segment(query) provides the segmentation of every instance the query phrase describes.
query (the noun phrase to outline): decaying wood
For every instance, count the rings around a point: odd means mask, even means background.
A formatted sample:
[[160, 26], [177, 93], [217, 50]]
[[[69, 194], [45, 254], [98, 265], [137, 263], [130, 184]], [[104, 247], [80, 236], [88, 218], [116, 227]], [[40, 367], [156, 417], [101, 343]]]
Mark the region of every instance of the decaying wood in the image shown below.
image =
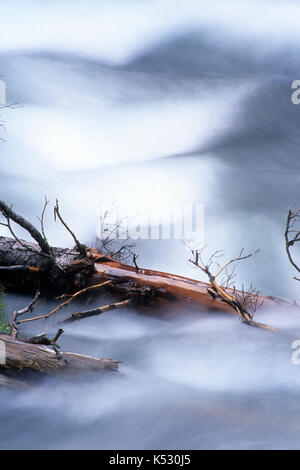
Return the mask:
[[[232, 294], [228, 287], [221, 289], [213, 284], [216, 276], [209, 278], [210, 283], [201, 282], [180, 276], [144, 269], [137, 266], [137, 256], [134, 257], [134, 267], [124, 264], [108, 256], [86, 247], [80, 243], [61, 215], [57, 200], [54, 209], [54, 213], [72, 236], [76, 244], [73, 250], [49, 247], [44, 228], [44, 214], [48, 202], [46, 198], [41, 220], [42, 234], [5, 204], [1, 202], [0, 209], [7, 220], [11, 219], [26, 228], [39, 245], [29, 243], [18, 239], [11, 239], [0, 236], [0, 282], [6, 285], [15, 284], [19, 287], [27, 281], [31, 287], [44, 289], [50, 286], [69, 294], [79, 295], [86, 287], [99, 284], [106, 280], [114, 280], [113, 290], [123, 292], [123, 296], [120, 301], [130, 299], [134, 302], [142, 296], [137, 292], [140, 287], [151, 289], [150, 298], [162, 298], [186, 300], [197, 304], [199, 308], [204, 310], [211, 309], [223, 311], [231, 311], [238, 306], [232, 304]], [[70, 299], [48, 314], [44, 314], [39, 318], [48, 318], [69, 303], [72, 299]], [[28, 272], [21, 272], [18, 278], [18, 270], [12, 269], [10, 274], [5, 268], [25, 266]], [[51, 260], [38, 256], [41, 251], [51, 254]], [[241, 310], [240, 314], [243, 319], [251, 319], [249, 314]], [[224, 265], [217, 275], [227, 268], [235, 259]], [[149, 294], [143, 296], [146, 304], [149, 300]], [[256, 301], [262, 301], [263, 297], [258, 295]], [[1, 266], [5, 267], [1, 274]], [[245, 259], [248, 255], [239, 258]], [[244, 297], [242, 291], [240, 298]]]
[[[201, 311], [237, 312], [242, 321], [252, 326], [273, 330], [272, 328], [254, 321], [252, 317], [255, 310], [263, 303], [284, 302], [272, 297], [264, 297], [252, 288], [245, 290], [237, 290], [231, 284], [233, 274], [228, 274], [223, 284], [216, 281], [234, 262], [248, 258], [254, 254], [240, 255], [221, 266], [214, 259], [219, 256], [219, 252], [215, 252], [206, 263], [202, 263], [201, 252], [192, 250], [193, 257], [190, 261], [208, 276], [209, 283], [203, 282], [172, 274], [142, 268], [137, 265], [137, 255], [133, 256], [134, 267], [118, 261], [107, 254], [100, 253], [81, 244], [63, 218], [57, 200], [54, 209], [54, 214], [73, 238], [76, 246], [72, 249], [55, 248], [49, 245], [45, 232], [44, 217], [48, 202], [46, 198], [40, 221], [41, 233], [21, 216], [0, 200], [0, 211], [6, 220], [5, 224], [14, 238], [0, 237], [0, 284], [20, 289], [24, 288], [36, 289], [36, 294], [32, 302], [25, 308], [13, 313], [10, 324], [11, 335], [0, 335], [0, 340], [6, 344], [6, 363], [0, 366], [0, 385], [16, 386], [19, 371], [32, 371], [43, 374], [71, 374], [75, 372], [113, 370], [117, 369], [119, 363], [110, 359], [100, 359], [73, 353], [62, 353], [58, 351], [57, 341], [63, 330], [59, 329], [54, 338], [49, 338], [43, 333], [39, 335], [21, 340], [17, 339], [19, 327], [22, 323], [48, 319], [81, 295], [99, 288], [108, 289], [117, 296], [117, 300], [111, 303], [69, 315], [63, 322], [67, 323], [86, 318], [131, 305], [142, 306], [159, 302], [185, 302], [191, 304]], [[31, 312], [40, 299], [41, 293], [54, 292], [63, 293], [56, 300], [65, 300], [50, 312], [27, 318], [18, 318], [26, 313]], [[12, 226], [12, 221], [27, 230], [35, 242], [28, 242], [18, 238]], [[293, 240], [287, 238], [287, 251], [299, 239], [299, 233]], [[215, 262], [219, 267], [214, 275], [211, 270], [211, 265]], [[286, 238], [291, 234], [291, 226], [287, 223]], [[290, 223], [294, 214], [290, 213]]]
[[[87, 253], [87, 259], [89, 263], [85, 276], [84, 287], [98, 285], [105, 281], [115, 281], [112, 289], [117, 292], [124, 292], [128, 291], [136, 286], [150, 287], [154, 289], [156, 298], [186, 301], [195, 305], [201, 310], [216, 310], [224, 312], [228, 312], [233, 311], [231, 307], [220, 299], [213, 297], [209, 292], [212, 286], [208, 283], [177, 275], [143, 268], [139, 267], [138, 272], [134, 266], [127, 265], [115, 260], [90, 248]], [[28, 265], [31, 269], [28, 273], [27, 285], [31, 286], [32, 289], [39, 285], [45, 275], [36, 270], [41, 260], [21, 246], [14, 240], [4, 237], [0, 237], [0, 264], [9, 263], [13, 266], [21, 259], [23, 263]], [[17, 287], [24, 285], [26, 274], [19, 277], [16, 271], [11, 277], [5, 270], [5, 276], [0, 267], [0, 283], [7, 286], [14, 285]], [[72, 266], [74, 260], [72, 250], [54, 248], [53, 251], [57, 253], [57, 258], [64, 262], [65, 270], [68, 271], [68, 260]], [[259, 300], [264, 300], [267, 304], [279, 300], [274, 298], [259, 295]], [[60, 288], [64, 283], [60, 282]]]
[[[72, 376], [84, 372], [93, 372], [100, 373], [106, 371], [113, 371], [117, 370], [119, 361], [97, 358], [69, 352], [57, 353], [57, 351], [51, 347], [39, 344], [17, 340], [8, 335], [0, 334], [0, 341], [5, 344], [5, 364], [0, 364], [0, 385], [16, 385], [15, 380], [19, 383], [23, 382], [26, 377], [26, 373], [33, 372], [38, 374], [47, 375], [60, 374], [66, 376]], [[22, 381], [18, 378], [22, 372]]]
[[4, 285], [20, 289], [40, 289], [48, 291], [54, 290], [63, 292], [85, 287], [87, 280], [94, 272], [94, 265], [92, 261], [87, 258], [82, 258], [76, 249], [72, 249], [52, 248], [52, 258], [46, 258], [39, 255], [39, 246], [35, 243], [19, 241], [6, 237], [0, 237], [0, 282]]
[[[18, 318], [31, 311], [40, 302], [41, 293], [67, 291], [75, 293], [43, 318], [48, 318], [67, 305], [80, 294], [100, 286], [87, 286], [88, 280], [95, 271], [94, 264], [87, 256], [87, 248], [78, 241], [75, 235], [62, 217], [57, 199], [54, 208], [54, 214], [70, 234], [77, 245], [72, 250], [50, 247], [45, 233], [44, 218], [48, 202], [46, 197], [40, 220], [41, 232], [4, 202], [0, 200], [0, 211], [6, 222], [0, 223], [8, 228], [13, 238], [0, 237], [0, 283], [20, 289], [25, 288], [36, 289], [35, 297], [29, 305], [18, 311], [13, 312], [10, 324], [11, 335], [0, 334], [1, 350], [0, 377], [0, 385], [15, 387], [24, 381], [20, 380], [20, 374], [28, 376], [28, 372], [34, 372], [40, 374], [73, 374], [79, 372], [113, 370], [118, 369], [118, 362], [111, 359], [101, 359], [73, 353], [59, 353], [57, 342], [64, 330], [59, 329], [53, 338], [48, 338], [45, 333], [32, 337], [18, 340], [19, 326], [23, 321]], [[12, 222], [26, 230], [35, 242], [26, 242], [17, 236], [13, 227]], [[3, 357], [3, 344], [5, 353]]]
[[[109, 282], [106, 287], [111, 291], [122, 295], [120, 300], [124, 298], [124, 294], [134, 292], [136, 287], [151, 288], [154, 293], [155, 299], [166, 299], [170, 301], [186, 302], [195, 306], [201, 311], [213, 310], [224, 312], [232, 312], [232, 307], [217, 297], [211, 296], [211, 284], [182, 276], [138, 267], [138, 273], [135, 267], [117, 261], [92, 249], [88, 249], [87, 254], [88, 267], [84, 275], [83, 288], [101, 285], [104, 281], [114, 281], [112, 286]], [[4, 237], [0, 237], [0, 263], [10, 263], [14, 266], [20, 258], [30, 265], [29, 281], [30, 288], [40, 287], [42, 279], [45, 283], [44, 277], [45, 273], [41, 274], [36, 268], [41, 261], [14, 240]], [[68, 260], [72, 266], [73, 262], [85, 263], [85, 260], [74, 261], [74, 251], [66, 249], [53, 248], [53, 252], [57, 254], [57, 258], [64, 262], [64, 270], [68, 273]], [[19, 287], [24, 285], [24, 275], [19, 278], [17, 272], [11, 277], [6, 273], [2, 275], [0, 270], [0, 283], [7, 286], [13, 285], [17, 286], [20, 281]], [[258, 295], [258, 301], [267, 304], [280, 301], [276, 298]], [[71, 289], [66, 288], [64, 292], [74, 292], [74, 284]], [[59, 282], [60, 290], [64, 282]], [[40, 318], [49, 316], [48, 312]]]
[[[116, 281], [116, 291], [126, 291], [133, 285], [153, 287], [157, 296], [163, 298], [178, 299], [192, 301], [204, 310], [213, 309], [224, 311], [231, 311], [230, 307], [218, 300], [213, 300], [207, 291], [209, 284], [180, 276], [141, 268], [137, 271], [135, 267], [117, 261], [92, 249], [87, 252], [87, 259], [89, 263], [84, 284], [93, 285], [100, 284], [106, 280]], [[7, 267], [21, 266], [27, 268], [19, 273], [18, 270], [10, 272], [0, 270], [0, 283], [6, 286], [13, 286], [17, 288], [27, 287], [32, 290], [38, 288], [47, 281], [46, 275], [50, 274], [44, 266], [45, 261], [27, 250], [15, 240], [5, 237], [0, 237], [0, 265]], [[53, 248], [53, 253], [68, 273], [68, 265], [74, 263], [74, 251], [66, 249]], [[63, 292], [71, 291], [67, 286]], [[60, 290], [64, 283], [59, 281]]]
[[[156, 298], [166, 299], [172, 301], [176, 301], [185, 302], [196, 307], [201, 311], [213, 310], [223, 312], [233, 312], [232, 307], [216, 296], [212, 296], [210, 292], [211, 284], [201, 281], [169, 273], [142, 268], [141, 267], [137, 273], [135, 267], [118, 262], [103, 255], [92, 249], [88, 254], [95, 262], [96, 273], [90, 278], [90, 283], [99, 283], [104, 280], [113, 280], [115, 283], [113, 288], [122, 292], [130, 291], [133, 286], [143, 286], [154, 289]], [[258, 301], [270, 305], [274, 303], [289, 305], [286, 301], [270, 296], [265, 296], [258, 294]], [[242, 293], [243, 291], [236, 291]]]

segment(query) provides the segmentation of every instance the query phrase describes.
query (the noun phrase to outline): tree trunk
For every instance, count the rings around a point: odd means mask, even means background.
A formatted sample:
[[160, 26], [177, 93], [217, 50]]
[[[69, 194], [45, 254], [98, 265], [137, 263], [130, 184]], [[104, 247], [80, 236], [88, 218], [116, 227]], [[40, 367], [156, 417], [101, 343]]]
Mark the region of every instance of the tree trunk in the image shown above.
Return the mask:
[[[74, 249], [52, 248], [53, 258], [49, 258], [42, 255], [38, 245], [34, 243], [24, 242], [24, 245], [13, 239], [5, 237], [0, 237], [0, 283], [6, 286], [19, 289], [34, 290], [38, 288], [45, 291], [65, 291], [85, 287], [87, 280], [94, 272], [94, 266], [93, 261], [83, 257]], [[31, 247], [34, 251], [30, 251]]]

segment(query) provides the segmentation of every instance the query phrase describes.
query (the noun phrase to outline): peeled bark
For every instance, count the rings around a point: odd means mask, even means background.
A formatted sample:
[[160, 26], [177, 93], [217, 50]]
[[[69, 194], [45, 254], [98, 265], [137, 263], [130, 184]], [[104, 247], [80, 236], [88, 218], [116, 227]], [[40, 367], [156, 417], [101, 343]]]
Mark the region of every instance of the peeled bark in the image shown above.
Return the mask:
[[[136, 268], [116, 261], [91, 249], [89, 256], [94, 260], [96, 272], [90, 282], [96, 284], [104, 280], [113, 280], [117, 283], [113, 288], [125, 292], [132, 289], [132, 283], [139, 286], [154, 288], [157, 298], [166, 299], [171, 301], [184, 302], [194, 306], [201, 310], [214, 310], [233, 313], [232, 307], [218, 298], [211, 295], [210, 290], [210, 284], [190, 278], [163, 272], [141, 268], [137, 270]], [[258, 298], [266, 304], [278, 303], [285, 304], [289, 304], [285, 301], [271, 296], [265, 296], [259, 295]]]

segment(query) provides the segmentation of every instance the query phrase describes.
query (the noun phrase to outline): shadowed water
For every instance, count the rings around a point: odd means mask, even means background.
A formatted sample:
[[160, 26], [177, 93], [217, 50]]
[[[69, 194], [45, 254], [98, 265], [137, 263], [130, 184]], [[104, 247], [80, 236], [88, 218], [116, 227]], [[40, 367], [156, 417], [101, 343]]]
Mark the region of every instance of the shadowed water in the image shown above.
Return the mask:
[[[299, 367], [293, 364], [291, 342], [300, 336], [298, 311], [274, 311], [261, 313], [259, 319], [280, 328], [280, 333], [271, 333], [241, 325], [235, 315], [217, 315], [183, 312], [180, 318], [156, 318], [141, 316], [129, 309], [109, 313], [68, 326], [60, 342], [62, 349], [101, 356], [121, 359], [120, 374], [110, 372], [107, 376], [76, 382], [59, 382], [54, 379], [45, 380], [34, 388], [22, 393], [2, 392], [2, 424], [0, 434], [2, 448], [72, 448], [103, 449], [186, 448], [190, 449], [263, 448], [298, 448], [298, 435], [300, 430], [298, 397]], [[55, 320], [43, 327], [50, 334], [55, 332]], [[10, 298], [12, 307], [19, 307], [24, 299]], [[62, 318], [73, 309], [69, 308], [58, 316]], [[26, 327], [24, 334], [35, 331]]]

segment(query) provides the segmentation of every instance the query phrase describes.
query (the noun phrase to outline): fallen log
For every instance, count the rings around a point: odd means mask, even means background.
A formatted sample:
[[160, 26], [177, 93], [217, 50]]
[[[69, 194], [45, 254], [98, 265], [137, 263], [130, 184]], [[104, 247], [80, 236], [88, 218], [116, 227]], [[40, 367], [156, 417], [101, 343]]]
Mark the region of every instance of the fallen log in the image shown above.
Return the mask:
[[[55, 337], [50, 339], [44, 334], [18, 341], [19, 326], [23, 323], [42, 319], [46, 320], [79, 296], [91, 290], [107, 288], [119, 297], [117, 301], [110, 304], [71, 314], [64, 322], [72, 322], [130, 305], [146, 306], [150, 304], [169, 302], [180, 304], [187, 303], [202, 311], [238, 312], [242, 321], [250, 325], [267, 329], [273, 329], [252, 320], [251, 306], [263, 303], [284, 302], [272, 297], [264, 297], [251, 289], [245, 292], [229, 288], [229, 282], [223, 286], [216, 283], [215, 278], [235, 261], [250, 257], [254, 253], [244, 256], [241, 251], [239, 258], [228, 261], [215, 276], [209, 271], [214, 254], [210, 258], [207, 265], [199, 265], [199, 252], [191, 251], [195, 258], [193, 263], [208, 275], [210, 284], [185, 277], [138, 267], [136, 254], [133, 260], [134, 266], [119, 262], [107, 255], [100, 253], [81, 244], [61, 216], [57, 201], [53, 212], [75, 241], [75, 246], [72, 250], [50, 246], [45, 235], [43, 219], [48, 201], [46, 199], [41, 219], [41, 233], [4, 203], [0, 200], [0, 211], [6, 220], [6, 226], [14, 238], [0, 237], [0, 284], [18, 289], [36, 290], [36, 294], [32, 302], [25, 308], [14, 312], [10, 323], [11, 335], [0, 334], [0, 344], [4, 345], [5, 353], [5, 361], [0, 362], [0, 385], [17, 386], [23, 383], [22, 377], [30, 372], [43, 375], [57, 374], [66, 376], [90, 371], [99, 372], [118, 369], [118, 362], [111, 359], [101, 359], [68, 352], [58, 352], [56, 341], [63, 330], [59, 330]], [[64, 294], [57, 298], [68, 298], [49, 313], [20, 320], [19, 317], [32, 310], [39, 301], [41, 293], [54, 292]], [[29, 242], [19, 239], [12, 228], [11, 220], [27, 230], [35, 242]]]
[[[97, 284], [106, 280], [116, 281], [113, 287], [108, 284], [107, 289], [119, 289], [122, 293], [132, 289], [132, 285], [144, 286], [153, 288], [158, 298], [187, 303], [203, 311], [212, 310], [223, 312], [233, 312], [232, 307], [217, 297], [211, 295], [210, 291], [211, 285], [205, 282], [169, 273], [141, 268], [137, 271], [135, 267], [121, 263], [113, 259], [94, 250], [90, 250], [88, 253], [89, 258], [94, 260], [96, 272], [90, 280], [90, 285]], [[271, 296], [258, 295], [258, 299], [267, 305], [277, 303], [288, 305], [287, 301]]]
[[[53, 271], [48, 269], [47, 262], [38, 255], [27, 250], [25, 246], [13, 239], [5, 237], [0, 237], [0, 267], [0, 283], [7, 287], [12, 287], [19, 290], [23, 288], [32, 291], [43, 286], [50, 288], [56, 283], [58, 291], [70, 291], [74, 290], [63, 277], [76, 277], [80, 271], [81, 277], [81, 286], [98, 284], [103, 280], [113, 280], [117, 282], [112, 289], [124, 293], [135, 284], [142, 286], [150, 286], [156, 290], [157, 297], [163, 299], [188, 301], [197, 304], [199, 308], [204, 310], [211, 309], [225, 311], [231, 311], [230, 307], [222, 302], [213, 299], [207, 292], [208, 284], [203, 282], [171, 274], [141, 268], [137, 271], [135, 267], [117, 262], [108, 256], [91, 249], [87, 251], [88, 270], [72, 271], [73, 265], [84, 264], [82, 260], [78, 260], [78, 254], [73, 250], [58, 248], [53, 249], [59, 264], [64, 266], [64, 273], [57, 273], [54, 281]], [[29, 245], [38, 250], [38, 244], [32, 243]]]
[[87, 278], [94, 273], [94, 263], [86, 257], [82, 258], [81, 254], [75, 249], [68, 249], [52, 247], [52, 253], [51, 257], [45, 257], [36, 243], [19, 240], [1, 236], [0, 239], [0, 283], [6, 286], [20, 290], [33, 290], [38, 288], [44, 291], [63, 291], [82, 288], [86, 285]]
[[[89, 248], [85, 259], [78, 258], [78, 254], [74, 249], [52, 248], [57, 260], [62, 267], [64, 271], [53, 276], [53, 271], [48, 269], [38, 255], [27, 251], [25, 246], [13, 239], [5, 237], [0, 237], [0, 264], [12, 270], [0, 269], [0, 284], [19, 289], [26, 288], [32, 291], [37, 288], [45, 287], [53, 289], [54, 284], [58, 291], [67, 291], [72, 292], [79, 287], [96, 285], [108, 280], [114, 281], [112, 285], [108, 283], [106, 288], [116, 293], [120, 292], [123, 295], [134, 290], [136, 286], [152, 288], [155, 292], [155, 298], [169, 301], [186, 302], [204, 311], [211, 310], [226, 312], [232, 312], [232, 307], [217, 297], [211, 295], [209, 283], [169, 273], [142, 268], [137, 269], [133, 266], [119, 262], [108, 256]], [[271, 296], [265, 296], [259, 295], [259, 299], [266, 304], [279, 303], [287, 304], [287, 302]], [[13, 268], [23, 263], [24, 271]], [[32, 243], [33, 248], [38, 249], [37, 245]]]
[[[71, 303], [74, 299], [92, 290], [107, 288], [118, 297], [116, 302], [71, 314], [64, 322], [72, 322], [131, 305], [143, 308], [151, 303], [151, 307], [168, 303], [173, 309], [176, 303], [180, 308], [182, 303], [194, 306], [199, 311], [215, 311], [237, 313], [242, 322], [252, 326], [274, 331], [272, 327], [253, 321], [253, 314], [262, 303], [268, 304], [277, 303], [289, 305], [289, 303], [270, 296], [263, 296], [251, 287], [247, 290], [238, 290], [232, 287], [232, 273], [227, 275], [227, 279], [218, 283], [216, 278], [235, 262], [251, 257], [255, 252], [244, 255], [242, 250], [237, 258], [228, 261], [221, 267], [215, 259], [220, 257], [219, 250], [209, 257], [206, 263], [202, 261], [202, 250], [191, 250], [192, 257], [189, 261], [207, 275], [208, 283], [173, 274], [141, 268], [137, 265], [137, 255], [133, 256], [134, 267], [118, 261], [107, 255], [91, 249], [80, 243], [61, 215], [57, 200], [54, 209], [54, 214], [73, 238], [76, 246], [72, 249], [59, 248], [50, 246], [46, 237], [44, 227], [44, 215], [48, 202], [45, 198], [45, 205], [40, 219], [41, 231], [38, 230], [6, 204], [0, 200], [0, 211], [7, 223], [1, 223], [8, 228], [13, 238], [0, 237], [0, 284], [19, 290], [25, 289], [36, 292], [34, 299], [27, 307], [13, 313], [10, 325], [11, 335], [0, 334], [0, 353], [5, 352], [4, 356], [0, 354], [0, 385], [10, 387], [22, 387], [30, 375], [54, 375], [70, 376], [85, 372], [100, 372], [118, 369], [118, 361], [110, 359], [102, 359], [69, 352], [59, 352], [56, 342], [63, 330], [59, 330], [52, 340], [43, 333], [32, 338], [17, 339], [21, 323], [39, 320], [46, 320]], [[63, 293], [56, 299], [67, 299], [50, 312], [27, 318], [19, 319], [24, 313], [31, 312], [40, 301], [41, 294], [54, 293]], [[11, 221], [24, 228], [31, 236], [34, 242], [30, 242], [19, 239], [14, 231]], [[215, 263], [218, 267], [216, 274], [210, 269]]]
[[91, 280], [92, 283], [97, 283], [103, 280], [112, 280], [117, 282], [114, 288], [125, 292], [133, 285], [152, 287], [156, 293], [156, 298], [166, 299], [172, 301], [186, 302], [196, 306], [201, 310], [205, 311], [210, 310], [218, 310], [224, 312], [229, 312], [233, 310], [226, 304], [217, 299], [213, 299], [207, 291], [209, 284], [193, 279], [168, 273], [148, 269], [140, 268], [138, 272], [131, 266], [123, 264], [113, 260], [104, 260], [100, 262], [95, 262], [96, 273]]
[[119, 362], [111, 359], [104, 359], [68, 352], [58, 352], [55, 348], [47, 346], [43, 344], [37, 344], [30, 342], [17, 340], [6, 334], [0, 334], [1, 353], [0, 372], [0, 385], [11, 386], [17, 386], [26, 383], [28, 376], [33, 373], [35, 378], [38, 375], [61, 375], [65, 377], [69, 377], [88, 372], [99, 373], [107, 371], [117, 371]]

